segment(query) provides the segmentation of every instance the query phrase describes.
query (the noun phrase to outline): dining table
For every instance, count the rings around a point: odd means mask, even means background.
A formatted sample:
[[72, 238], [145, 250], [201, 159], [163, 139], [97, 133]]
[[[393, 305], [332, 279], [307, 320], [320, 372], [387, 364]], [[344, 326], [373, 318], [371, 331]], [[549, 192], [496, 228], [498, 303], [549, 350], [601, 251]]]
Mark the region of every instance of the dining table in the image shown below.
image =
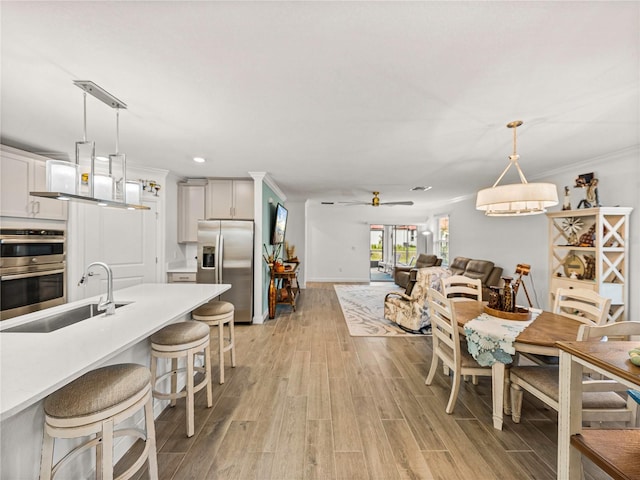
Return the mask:
[[[516, 353], [524, 353], [540, 355], [551, 357], [559, 357], [560, 352], [556, 342], [563, 341], [576, 341], [581, 322], [555, 313], [542, 310], [527, 327], [516, 336], [513, 345]], [[504, 414], [511, 415], [509, 388], [509, 379], [507, 375], [507, 364], [503, 361], [496, 361], [491, 365], [492, 371], [492, 393], [493, 425], [495, 429], [502, 430]], [[453, 304], [458, 325], [462, 331], [466, 323], [479, 317], [485, 313], [485, 308], [486, 303], [474, 301], [458, 301]]]

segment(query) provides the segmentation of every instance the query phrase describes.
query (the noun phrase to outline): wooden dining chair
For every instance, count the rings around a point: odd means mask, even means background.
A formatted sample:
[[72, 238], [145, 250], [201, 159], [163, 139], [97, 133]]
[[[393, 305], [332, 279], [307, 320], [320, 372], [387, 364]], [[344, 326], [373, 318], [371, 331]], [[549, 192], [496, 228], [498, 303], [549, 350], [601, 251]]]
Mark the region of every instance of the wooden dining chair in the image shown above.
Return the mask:
[[492, 372], [491, 367], [481, 367], [465, 348], [461, 348], [461, 339], [451, 300], [432, 288], [428, 289], [428, 302], [431, 314], [433, 347], [431, 366], [425, 384], [430, 386], [433, 381], [440, 359], [443, 362], [443, 366], [448, 368], [452, 373], [452, 380], [451, 393], [445, 410], [447, 414], [453, 413], [459, 390], [462, 375], [471, 375], [474, 379], [474, 385], [477, 381], [475, 376], [491, 376]]
[[[611, 303], [611, 299], [600, 296], [597, 292], [587, 289], [560, 288], [556, 290], [553, 309], [553, 313], [562, 315], [588, 325], [602, 325], [606, 324]], [[558, 357], [551, 357], [525, 353], [523, 355], [537, 364], [544, 365], [558, 365]]]
[[606, 323], [611, 303], [611, 299], [600, 296], [597, 292], [587, 289], [568, 289], [560, 288], [556, 291], [553, 312], [559, 314], [563, 315], [589, 325], [602, 325]]
[[453, 301], [467, 301], [471, 300], [478, 301], [482, 301], [482, 283], [481, 279], [475, 279], [461, 275], [453, 275], [442, 279], [441, 280], [441, 287], [444, 294]]
[[[587, 373], [583, 380], [583, 407], [582, 420], [595, 426], [602, 422], [625, 422], [627, 426], [636, 426], [638, 405], [628, 394], [625, 400], [626, 387], [612, 380], [604, 378], [591, 378]], [[522, 366], [514, 365], [510, 370], [512, 419], [516, 423], [520, 423], [523, 394], [524, 389], [555, 410], [559, 410], [559, 367], [555, 365], [537, 366]], [[640, 335], [640, 322], [619, 322], [601, 326], [584, 324], [579, 329], [577, 340], [583, 341], [606, 337], [610, 339], [626, 339], [631, 335]]]

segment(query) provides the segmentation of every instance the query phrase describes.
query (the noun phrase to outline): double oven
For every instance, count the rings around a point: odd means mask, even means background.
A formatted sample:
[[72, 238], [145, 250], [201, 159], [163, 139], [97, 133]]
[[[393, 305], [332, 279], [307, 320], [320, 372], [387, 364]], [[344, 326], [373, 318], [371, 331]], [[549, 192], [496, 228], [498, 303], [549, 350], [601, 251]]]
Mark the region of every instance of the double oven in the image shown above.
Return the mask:
[[66, 303], [66, 246], [64, 230], [29, 229], [0, 229], [0, 319], [2, 320], [61, 304]]

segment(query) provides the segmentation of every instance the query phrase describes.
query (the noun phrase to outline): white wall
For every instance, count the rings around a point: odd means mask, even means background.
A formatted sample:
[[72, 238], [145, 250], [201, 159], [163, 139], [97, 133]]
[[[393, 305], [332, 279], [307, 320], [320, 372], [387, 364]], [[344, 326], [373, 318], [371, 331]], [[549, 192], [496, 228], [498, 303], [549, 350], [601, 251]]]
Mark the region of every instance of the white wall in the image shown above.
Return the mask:
[[[475, 209], [475, 194], [467, 199], [422, 212], [406, 212], [413, 209], [329, 206], [308, 203], [306, 221], [306, 280], [321, 282], [367, 282], [369, 278], [369, 223], [404, 224], [427, 223], [430, 230], [436, 232], [434, 216], [446, 213], [450, 215], [450, 257], [462, 256], [490, 260], [505, 269], [505, 273], [512, 274], [517, 263], [529, 263], [532, 268], [530, 276], [524, 280], [535, 304], [548, 309], [548, 220], [546, 215], [502, 218], [490, 218]], [[640, 152], [635, 149], [600, 158], [578, 165], [563, 166], [543, 178], [528, 178], [529, 182], [546, 181], [556, 183], [561, 201], [565, 184], [571, 186], [572, 205], [573, 209], [584, 196], [584, 190], [572, 188], [578, 174], [594, 172], [599, 181], [599, 198], [603, 206], [630, 206], [634, 208], [630, 220], [630, 270], [627, 275], [630, 283], [629, 319], [640, 320]], [[560, 204], [550, 210], [560, 210]]]
[[306, 284], [306, 260], [305, 256], [306, 252], [305, 243], [305, 202], [298, 202], [286, 201], [285, 206], [288, 211], [288, 217], [287, 226], [285, 234], [285, 240], [291, 246], [295, 246], [295, 254], [301, 262], [299, 266], [298, 279], [301, 288], [305, 288]]
[[305, 262], [307, 266], [306, 282], [368, 282], [370, 274], [369, 253], [370, 224], [425, 224], [427, 213], [401, 207], [386, 207], [323, 205], [307, 202], [306, 211], [306, 253]]

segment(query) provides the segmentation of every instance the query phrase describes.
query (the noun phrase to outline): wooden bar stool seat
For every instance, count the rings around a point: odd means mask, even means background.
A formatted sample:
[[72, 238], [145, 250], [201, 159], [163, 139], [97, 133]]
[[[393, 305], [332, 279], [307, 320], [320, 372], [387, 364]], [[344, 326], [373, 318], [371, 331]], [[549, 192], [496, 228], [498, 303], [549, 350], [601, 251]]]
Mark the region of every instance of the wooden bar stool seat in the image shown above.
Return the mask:
[[[230, 350], [231, 362], [232, 367], [236, 367], [235, 350], [234, 323], [234, 306], [231, 302], [213, 300], [193, 310], [192, 315], [193, 319], [206, 323], [211, 327], [218, 326], [219, 330], [218, 338], [219, 350], [219, 358], [220, 384], [224, 384], [224, 353]], [[224, 324], [228, 324], [229, 330], [229, 338], [225, 340], [224, 333]]]
[[[96, 477], [105, 480], [113, 480], [113, 451], [114, 437], [125, 436], [132, 436], [145, 440], [145, 446], [140, 455], [127, 470], [117, 477], [118, 480], [124, 480], [132, 477], [147, 460], [150, 479], [157, 480], [158, 474], [151, 380], [151, 374], [148, 368], [135, 364], [117, 364], [96, 369], [87, 373], [48, 396], [44, 402], [45, 419], [40, 473], [40, 479], [51, 479], [78, 454], [90, 448], [96, 447]], [[75, 447], [53, 466], [53, 459], [55, 438], [67, 439], [90, 436], [89, 440]], [[144, 408], [145, 424], [145, 431], [135, 428], [123, 428], [116, 430], [115, 426], [134, 415]], [[63, 477], [68, 478], [69, 473]]]
[[[168, 325], [151, 336], [151, 368], [153, 391], [153, 396], [158, 399], [169, 400], [172, 407], [176, 405], [176, 398], [186, 398], [186, 409], [187, 437], [194, 436], [194, 394], [204, 388], [207, 388], [207, 407], [212, 407], [210, 344], [209, 328], [205, 323], [194, 321], [186, 321]], [[171, 359], [171, 370], [158, 376], [158, 362], [160, 358]], [[171, 378], [171, 390], [167, 393], [156, 390], [157, 383], [167, 377]], [[186, 373], [186, 386], [183, 391], [177, 392], [177, 383], [178, 375]], [[204, 353], [204, 367], [195, 367], [195, 358], [198, 353]], [[196, 385], [194, 376], [198, 372], [204, 373], [204, 379]], [[179, 368], [178, 362], [180, 358], [185, 358], [186, 366]]]

